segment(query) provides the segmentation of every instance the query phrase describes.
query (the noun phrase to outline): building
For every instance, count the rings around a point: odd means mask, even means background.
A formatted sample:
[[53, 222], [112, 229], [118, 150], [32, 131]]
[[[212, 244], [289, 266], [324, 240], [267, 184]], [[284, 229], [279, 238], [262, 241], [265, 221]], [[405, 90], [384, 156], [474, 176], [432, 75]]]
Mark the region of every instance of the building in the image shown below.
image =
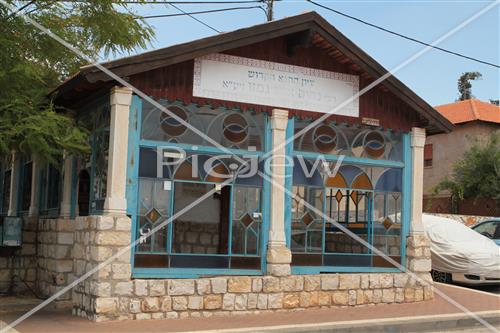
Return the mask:
[[[424, 135], [450, 132], [452, 124], [392, 75], [368, 91], [368, 87], [388, 72], [315, 12], [311, 12], [106, 63], [102, 65], [138, 89], [132, 90], [96, 67], [86, 66], [56, 89], [57, 103], [71, 109], [78, 120], [86, 123], [92, 133], [92, 154], [83, 158], [64, 156], [62, 176], [55, 168], [43, 166], [14, 152], [3, 170], [4, 213], [24, 219], [23, 244], [11, 257], [14, 271], [46, 294], [54, 293], [76, 278], [88, 275], [94, 267], [100, 270], [59, 299], [72, 307], [75, 314], [94, 320], [208, 316], [227, 311], [257, 311], [311, 307], [421, 301], [432, 298], [431, 288], [401, 272], [407, 269], [430, 282], [430, 250], [421, 226]], [[185, 211], [185, 207], [201, 196], [205, 201]], [[319, 118], [336, 107], [336, 111], [323, 121]], [[362, 245], [360, 240], [376, 247], [381, 253]], [[366, 87], [367, 93], [355, 98]], [[138, 240], [131, 249], [125, 246]]]
[[444, 133], [428, 136], [424, 150], [424, 211], [440, 213], [456, 213], [468, 215], [496, 216], [500, 214], [493, 199], [489, 200], [484, 199], [479, 201], [467, 200], [460, 202], [457, 207], [453, 208], [449, 193], [444, 192], [433, 197], [433, 188], [447, 176], [451, 176], [454, 164], [462, 158], [464, 154], [476, 140], [484, 142], [488, 140], [493, 131], [500, 134], [500, 106], [474, 99], [442, 105], [434, 107], [455, 126], [451, 133]]

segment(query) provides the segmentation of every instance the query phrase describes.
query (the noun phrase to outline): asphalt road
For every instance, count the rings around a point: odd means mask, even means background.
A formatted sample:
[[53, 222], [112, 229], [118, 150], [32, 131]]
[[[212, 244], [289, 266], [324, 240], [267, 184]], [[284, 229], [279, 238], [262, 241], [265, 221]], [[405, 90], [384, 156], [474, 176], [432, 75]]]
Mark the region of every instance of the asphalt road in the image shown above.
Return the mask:
[[494, 294], [499, 295], [500, 295], [500, 286], [485, 286], [469, 287], [468, 285], [468, 288], [478, 290], [483, 291]]

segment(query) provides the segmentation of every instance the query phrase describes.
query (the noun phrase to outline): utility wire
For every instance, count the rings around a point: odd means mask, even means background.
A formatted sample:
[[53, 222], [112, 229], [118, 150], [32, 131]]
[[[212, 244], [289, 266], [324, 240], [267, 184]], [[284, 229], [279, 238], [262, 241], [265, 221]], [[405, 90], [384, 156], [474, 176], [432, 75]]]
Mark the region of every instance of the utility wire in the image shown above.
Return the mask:
[[380, 30], [397, 36], [420, 44], [426, 46], [454, 55], [460, 57], [480, 63], [498, 68], [500, 68], [500, 66], [496, 64], [485, 61], [475, 58], [456, 52], [441, 48], [416, 39], [399, 33], [382, 27], [374, 24], [355, 17], [344, 13], [334, 9], [318, 3], [312, 0], [306, 0], [306, 1], [324, 9], [328, 10], [337, 14]]
[[30, 1], [18, 9], [7, 17], [7, 19], [11, 19], [10, 18], [15, 16], [20, 12], [35, 2], [35, 0], [31, 0], [33, 1]]
[[204, 22], [200, 20], [191, 14], [186, 12], [177, 6], [171, 3], [170, 4], [171, 6], [175, 8], [179, 11], [195, 20], [196, 21], [200, 23], [214, 31], [218, 33], [220, 33], [222, 32]]
[[137, 17], [143, 19], [162, 18], [167, 17], [172, 17], [188, 15], [194, 15], [210, 13], [229, 11], [239, 10], [256, 9], [264, 9], [260, 6], [251, 6], [249, 7], [234, 7], [218, 9], [193, 12], [185, 13], [167, 14], [161, 15], [143, 16]]

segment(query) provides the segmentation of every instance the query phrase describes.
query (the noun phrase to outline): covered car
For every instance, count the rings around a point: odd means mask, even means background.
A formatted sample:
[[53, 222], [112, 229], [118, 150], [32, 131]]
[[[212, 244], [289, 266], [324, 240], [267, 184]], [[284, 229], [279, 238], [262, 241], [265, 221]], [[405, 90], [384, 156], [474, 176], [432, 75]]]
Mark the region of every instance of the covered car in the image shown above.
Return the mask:
[[500, 247], [496, 245], [494, 241], [480, 234], [466, 226], [454, 220], [446, 218], [425, 214], [423, 214], [423, 223], [425, 232], [431, 243], [431, 254], [433, 274], [434, 280], [441, 282], [454, 282], [468, 284], [496, 284], [500, 285]]

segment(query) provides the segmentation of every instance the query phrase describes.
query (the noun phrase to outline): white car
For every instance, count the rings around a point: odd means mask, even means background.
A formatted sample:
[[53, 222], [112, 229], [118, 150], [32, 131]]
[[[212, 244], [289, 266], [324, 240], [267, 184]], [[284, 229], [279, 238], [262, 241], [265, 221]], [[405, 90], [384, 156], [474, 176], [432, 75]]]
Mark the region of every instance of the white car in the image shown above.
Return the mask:
[[423, 214], [423, 223], [425, 232], [431, 243], [432, 275], [434, 281], [450, 283], [452, 282], [471, 285], [500, 285], [500, 247], [495, 242], [464, 225], [454, 220], [446, 218]]

